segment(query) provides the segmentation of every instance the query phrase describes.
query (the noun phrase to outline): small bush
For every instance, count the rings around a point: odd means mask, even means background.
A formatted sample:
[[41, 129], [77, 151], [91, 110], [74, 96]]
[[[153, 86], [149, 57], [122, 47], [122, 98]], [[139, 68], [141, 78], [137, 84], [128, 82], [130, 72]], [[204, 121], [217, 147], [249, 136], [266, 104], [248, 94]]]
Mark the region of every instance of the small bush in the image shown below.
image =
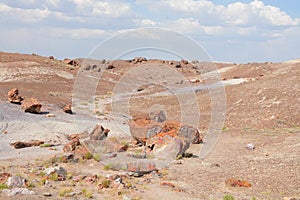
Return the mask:
[[51, 174], [49, 175], [49, 179], [54, 181], [58, 181], [58, 174], [56, 173]]
[[92, 192], [85, 189], [82, 189], [82, 192], [86, 198], [92, 198], [93, 197], [93, 193]]
[[110, 170], [111, 168], [111, 166], [109, 165], [105, 165], [103, 168], [103, 170]]
[[72, 192], [74, 191], [70, 188], [61, 188], [59, 191], [59, 196], [62, 197], [66, 196], [67, 194]]
[[8, 189], [8, 186], [5, 184], [0, 184], [0, 191], [4, 189]]
[[43, 148], [52, 147], [54, 145], [47, 143], [43, 144], [41, 144], [40, 147]]
[[223, 200], [234, 200], [234, 197], [231, 195], [225, 195], [223, 198]]
[[102, 186], [105, 188], [109, 188], [110, 184], [111, 184], [110, 180], [104, 179], [102, 182]]
[[84, 159], [88, 160], [93, 158], [92, 154], [88, 152], [86, 152], [83, 157]]

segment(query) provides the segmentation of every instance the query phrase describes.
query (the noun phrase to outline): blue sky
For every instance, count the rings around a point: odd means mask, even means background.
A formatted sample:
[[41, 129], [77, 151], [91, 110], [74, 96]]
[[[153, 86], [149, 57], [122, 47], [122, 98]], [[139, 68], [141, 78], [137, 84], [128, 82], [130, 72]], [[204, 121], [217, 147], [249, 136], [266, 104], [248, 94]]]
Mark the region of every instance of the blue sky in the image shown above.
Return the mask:
[[[217, 0], [158, 0], [154, 1], [144, 0], [112, 0], [108, 1], [86, 0], [0, 0], [0, 51], [4, 51], [24, 53], [36, 53], [47, 56], [52, 55], [59, 58], [71, 57], [69, 58], [85, 57], [100, 43], [111, 37], [132, 29], [147, 27], [158, 27], [171, 29], [192, 38], [204, 48], [212, 60], [231, 62], [248, 62], [283, 61], [300, 58], [300, 0], [287, 0], [283, 1], [267, 0], [262, 1], [256, 0], [251, 1]], [[164, 42], [173, 43], [177, 42], [172, 36]]]

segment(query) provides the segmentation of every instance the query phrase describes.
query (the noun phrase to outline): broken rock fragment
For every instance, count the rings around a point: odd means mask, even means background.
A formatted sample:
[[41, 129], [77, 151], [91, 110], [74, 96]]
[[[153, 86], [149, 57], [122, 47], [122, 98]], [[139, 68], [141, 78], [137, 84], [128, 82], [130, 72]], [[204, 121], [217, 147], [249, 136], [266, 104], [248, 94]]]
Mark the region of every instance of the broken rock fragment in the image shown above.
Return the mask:
[[75, 137], [77, 138], [74, 138], [63, 147], [63, 151], [66, 152], [70, 152], [75, 150], [76, 148], [76, 146], [80, 145], [79, 138], [80, 137]]
[[105, 129], [105, 128], [98, 124], [97, 124], [95, 128], [93, 130], [90, 135], [90, 139], [93, 140], [101, 140], [105, 139], [108, 135], [108, 134], [110, 131], [109, 129]]
[[202, 142], [202, 138], [199, 132], [196, 128], [195, 128], [191, 126], [185, 125], [181, 127], [178, 132], [178, 136], [184, 138], [189, 142], [193, 144], [198, 144]]
[[64, 112], [69, 114], [73, 114], [72, 110], [71, 105], [66, 105], [63, 109]]
[[251, 187], [251, 184], [248, 182], [244, 180], [239, 180], [234, 178], [230, 178], [226, 180], [225, 183], [227, 185], [231, 185], [229, 186], [235, 187], [239, 186], [240, 187], [244, 187], [248, 188]]
[[41, 109], [42, 105], [39, 103], [37, 99], [33, 98], [29, 98], [25, 99], [22, 103], [22, 104], [21, 108], [26, 112], [37, 114], [41, 113]]
[[10, 103], [14, 103], [19, 104], [25, 99], [23, 97], [19, 96], [19, 92], [17, 88], [14, 88], [8, 92], [8, 99]]
[[42, 144], [44, 144], [44, 141], [36, 140], [32, 140], [27, 142], [18, 141], [10, 144], [12, 146], [16, 149], [24, 148], [28, 147], [39, 146]]

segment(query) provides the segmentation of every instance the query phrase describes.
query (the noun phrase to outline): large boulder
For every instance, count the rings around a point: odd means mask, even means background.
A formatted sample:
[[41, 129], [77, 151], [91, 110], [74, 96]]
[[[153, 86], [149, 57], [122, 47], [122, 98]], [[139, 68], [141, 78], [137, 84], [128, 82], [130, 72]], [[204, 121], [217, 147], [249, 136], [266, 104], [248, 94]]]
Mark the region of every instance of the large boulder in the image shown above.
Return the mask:
[[[91, 154], [96, 155], [94, 154], [101, 155], [114, 153], [127, 151], [128, 147], [128, 145], [124, 143], [120, 142], [115, 138], [107, 138], [103, 140], [93, 140], [89, 139], [81, 140], [81, 143]], [[102, 157], [103, 159], [103, 156]]]
[[198, 144], [202, 142], [203, 142], [202, 137], [199, 132], [198, 129], [195, 128], [191, 126], [185, 125], [183, 126], [179, 129], [177, 136], [178, 134], [178, 137], [180, 137], [184, 138], [189, 142], [193, 144]]
[[105, 129], [105, 128], [98, 124], [97, 124], [95, 128], [93, 130], [90, 135], [90, 139], [93, 140], [101, 140], [105, 139], [108, 135], [108, 134], [110, 131], [109, 129]]
[[26, 183], [26, 179], [22, 177], [18, 176], [13, 176], [8, 178], [6, 183], [9, 188], [21, 187], [25, 187], [26, 186], [25, 181]]
[[71, 140], [71, 141], [64, 145], [63, 150], [65, 152], [67, 152], [74, 151], [79, 144], [80, 146], [79, 137], [76, 137]]
[[22, 103], [22, 109], [26, 112], [38, 114], [41, 113], [41, 109], [42, 105], [39, 103], [37, 99], [33, 98], [26, 98]]
[[123, 170], [125, 170], [129, 172], [137, 173], [138, 175], [139, 176], [150, 172], [155, 171], [157, 170], [156, 165], [153, 161], [149, 161], [141, 160], [139, 161], [133, 162], [129, 162], [125, 164], [122, 166]]
[[8, 95], [8, 98], [9, 102], [14, 103], [20, 104], [24, 99], [23, 97], [19, 96], [19, 92], [17, 88], [13, 88], [13, 89], [9, 91], [7, 97]]
[[161, 132], [161, 130], [163, 126], [163, 124], [152, 120], [148, 118], [144, 118], [140, 117], [142, 118], [136, 118], [129, 121], [129, 125], [131, 134], [134, 139], [143, 144], [145, 144], [148, 138], [152, 137]]
[[165, 122], [166, 120], [166, 116], [164, 111], [157, 111], [159, 112], [154, 112], [150, 113], [150, 119], [155, 121], [158, 122]]
[[190, 144], [188, 141], [182, 138], [177, 137], [173, 137], [169, 135], [166, 135], [162, 137], [158, 136], [148, 139], [146, 144], [148, 148], [147, 151], [148, 151], [147, 156], [155, 159], [169, 161], [167, 160], [172, 160], [185, 153], [185, 151], [189, 148]]
[[144, 62], [148, 60], [147, 59], [143, 57], [135, 57], [133, 60], [135, 64], [138, 63]]

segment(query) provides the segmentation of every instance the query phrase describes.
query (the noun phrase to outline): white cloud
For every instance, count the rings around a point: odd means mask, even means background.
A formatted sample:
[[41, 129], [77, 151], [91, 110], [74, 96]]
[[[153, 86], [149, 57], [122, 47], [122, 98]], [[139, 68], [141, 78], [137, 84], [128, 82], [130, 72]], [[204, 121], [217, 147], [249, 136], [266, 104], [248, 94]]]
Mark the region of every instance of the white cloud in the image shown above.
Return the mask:
[[90, 15], [108, 17], [116, 18], [124, 16], [127, 16], [131, 13], [131, 9], [130, 4], [119, 1], [107, 1], [87, 0], [68, 0], [75, 4], [78, 13], [85, 16], [89, 16]]
[[108, 36], [108, 32], [110, 31], [98, 29], [89, 29], [83, 28], [75, 29], [57, 28], [46, 28], [41, 31], [41, 35], [42, 34], [52, 37], [57, 38], [79, 39], [102, 39]]
[[157, 25], [157, 22], [154, 21], [149, 19], [133, 19], [133, 21], [137, 26], [142, 27], [153, 26]]
[[27, 9], [15, 8], [5, 5], [7, 4], [0, 3], [0, 12], [3, 18], [4, 15], [15, 18], [17, 18], [22, 21], [27, 22], [35, 22], [40, 21], [48, 17], [51, 13], [47, 8], [42, 9], [44, 10], [38, 9]]
[[45, 4], [46, 3], [48, 5], [50, 5], [56, 8], [58, 7], [61, 1], [59, 0], [46, 0]]
[[257, 12], [259, 16], [263, 19], [264, 19], [272, 25], [279, 26], [292, 26], [299, 25], [299, 19], [293, 19], [288, 15], [284, 12], [280, 10], [280, 8], [273, 6], [267, 6], [261, 1], [256, 0], [251, 3], [250, 4], [250, 5], [256, 14]]
[[130, 7], [129, 4], [118, 2], [98, 2], [94, 5], [93, 9], [93, 13], [96, 15], [103, 15], [113, 17], [119, 17], [123, 16], [128, 15], [130, 11]]
[[255, 26], [251, 26], [253, 27], [239, 28], [238, 29], [238, 33], [241, 35], [250, 35], [254, 33], [255, 32], [257, 32], [257, 27]]
[[46, 19], [50, 17], [54, 17], [61, 20], [66, 21], [70, 21], [79, 18], [73, 17], [75, 18], [66, 15], [60, 12], [52, 11], [50, 11], [45, 5], [43, 9], [36, 8], [34, 9], [26, 9], [11, 7], [5, 4], [1, 3], [0, 4], [0, 11], [1, 17], [7, 21], [9, 21], [9, 19], [19, 21], [17, 22], [33, 23], [41, 21]]
[[299, 25], [298, 19], [293, 19], [279, 8], [274, 6], [266, 5], [261, 1], [256, 0], [248, 4], [239, 2], [237, 2], [229, 5], [225, 8], [224, 13], [224, 17], [227, 23], [235, 25], [249, 25], [258, 24], [264, 26], [264, 25], [277, 26], [292, 26]]
[[212, 1], [204, 0], [161, 0], [160, 2], [152, 5], [148, 5], [151, 3], [144, 3], [156, 10], [152, 7], [155, 6], [157, 10], [166, 12], [178, 11], [182, 13], [177, 15], [183, 15], [195, 18], [202, 22], [213, 19], [217, 20], [218, 25], [232, 25], [253, 26], [254, 24], [258, 24], [262, 26], [295, 26], [300, 24], [300, 19], [294, 19], [287, 14], [279, 8], [274, 6], [266, 5], [261, 1], [255, 0], [249, 3], [237, 2], [226, 5], [228, 6], [218, 5], [214, 4]]
[[214, 8], [215, 6], [211, 1], [203, 0], [199, 1], [189, 0], [169, 0], [165, 1], [162, 1], [163, 4], [167, 5], [176, 10], [187, 12], [197, 12], [203, 10], [209, 11], [210, 10]]
[[203, 33], [209, 35], [218, 35], [223, 33], [224, 29], [220, 26], [209, 26], [201, 25], [198, 20], [197, 20], [193, 18], [180, 18], [172, 22], [168, 23], [165, 25], [175, 30], [184, 33]]

